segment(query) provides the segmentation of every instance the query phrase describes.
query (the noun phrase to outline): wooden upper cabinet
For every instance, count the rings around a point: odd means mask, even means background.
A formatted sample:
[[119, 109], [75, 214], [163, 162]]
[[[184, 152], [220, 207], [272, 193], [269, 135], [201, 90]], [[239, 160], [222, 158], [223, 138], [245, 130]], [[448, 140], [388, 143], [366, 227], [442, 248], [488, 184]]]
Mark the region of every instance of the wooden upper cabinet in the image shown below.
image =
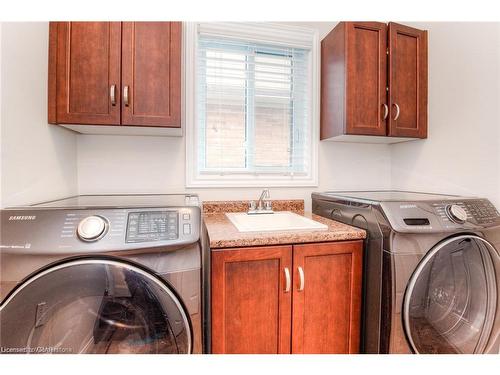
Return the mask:
[[123, 87], [122, 116], [122, 125], [159, 126], [180, 127], [181, 117], [181, 22], [123, 22], [122, 51], [122, 83]]
[[291, 309], [291, 278], [288, 279], [289, 290], [287, 291], [286, 271], [290, 275], [292, 263], [292, 246], [277, 246], [277, 247], [233, 249], [212, 252], [212, 281], [211, 285], [212, 309], [212, 353], [254, 353], [267, 354], [290, 353]]
[[[49, 77], [49, 122], [54, 123], [77, 124], [97, 124], [120, 125], [119, 91], [120, 83], [121, 35], [121, 22], [52, 22], [50, 26]], [[112, 100], [113, 89], [115, 94], [115, 101]]]
[[48, 119], [49, 123], [84, 125], [121, 125], [178, 128], [181, 126], [181, 38], [182, 28], [179, 22], [51, 22], [49, 33], [49, 66]]
[[386, 96], [387, 57], [386, 52], [387, 28], [385, 24], [374, 22], [346, 22], [345, 27], [346, 44], [346, 66], [347, 70], [346, 85], [346, 134], [377, 135], [386, 135], [385, 105], [387, 105]]
[[294, 246], [293, 262], [295, 271], [294, 276], [292, 330], [292, 353], [320, 354], [325, 353], [337, 354], [358, 353], [360, 348], [361, 295], [362, 281], [362, 241], [299, 245]]
[[386, 135], [385, 105], [387, 105], [386, 96], [387, 57], [386, 52], [387, 27], [384, 23], [372, 22], [341, 22], [324, 38], [321, 44], [321, 140], [344, 135]]
[[[321, 125], [320, 138], [335, 140], [373, 141], [389, 143], [397, 141], [401, 141], [401, 137], [414, 138], [425, 138], [427, 134], [427, 32], [392, 23], [388, 27], [385, 23], [373, 22], [340, 22], [321, 42]], [[359, 136], [380, 136], [376, 139]]]
[[389, 136], [423, 138], [427, 137], [427, 41], [427, 32], [395, 23], [389, 23], [389, 98], [391, 109], [391, 115], [389, 119]]

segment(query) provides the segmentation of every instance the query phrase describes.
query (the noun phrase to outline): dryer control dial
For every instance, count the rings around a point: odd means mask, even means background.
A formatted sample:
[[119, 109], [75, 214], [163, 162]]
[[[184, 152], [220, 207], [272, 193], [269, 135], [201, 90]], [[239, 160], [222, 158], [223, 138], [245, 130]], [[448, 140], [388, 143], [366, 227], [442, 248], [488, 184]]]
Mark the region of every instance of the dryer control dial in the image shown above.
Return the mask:
[[80, 221], [77, 229], [77, 233], [80, 239], [87, 242], [95, 241], [101, 238], [105, 233], [108, 227], [108, 223], [106, 219], [100, 216], [89, 216]]
[[467, 219], [467, 213], [464, 208], [456, 204], [451, 204], [453, 205], [448, 205], [446, 208], [446, 213], [449, 219], [456, 223], [463, 224]]

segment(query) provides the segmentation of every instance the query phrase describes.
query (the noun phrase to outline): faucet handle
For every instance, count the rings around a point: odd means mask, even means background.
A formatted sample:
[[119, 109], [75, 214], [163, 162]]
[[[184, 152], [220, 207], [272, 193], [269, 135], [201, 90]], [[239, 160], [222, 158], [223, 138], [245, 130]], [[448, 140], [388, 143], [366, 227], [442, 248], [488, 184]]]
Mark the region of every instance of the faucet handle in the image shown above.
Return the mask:
[[265, 200], [264, 203], [264, 209], [267, 210], [272, 210], [272, 202], [269, 200]]
[[252, 201], [249, 202], [249, 211], [253, 211], [256, 210], [256, 202], [252, 200]]

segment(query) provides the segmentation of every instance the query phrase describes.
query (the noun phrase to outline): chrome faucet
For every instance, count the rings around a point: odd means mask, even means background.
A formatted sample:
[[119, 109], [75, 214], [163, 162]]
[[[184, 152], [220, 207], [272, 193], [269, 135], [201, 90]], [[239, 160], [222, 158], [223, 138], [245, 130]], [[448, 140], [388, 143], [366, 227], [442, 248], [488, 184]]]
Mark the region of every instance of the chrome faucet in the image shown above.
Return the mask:
[[270, 194], [269, 189], [264, 189], [261, 194], [257, 202], [257, 203], [254, 201], [250, 201], [249, 208], [247, 214], [271, 214], [275, 212], [272, 209], [271, 201], [269, 200], [270, 196]]

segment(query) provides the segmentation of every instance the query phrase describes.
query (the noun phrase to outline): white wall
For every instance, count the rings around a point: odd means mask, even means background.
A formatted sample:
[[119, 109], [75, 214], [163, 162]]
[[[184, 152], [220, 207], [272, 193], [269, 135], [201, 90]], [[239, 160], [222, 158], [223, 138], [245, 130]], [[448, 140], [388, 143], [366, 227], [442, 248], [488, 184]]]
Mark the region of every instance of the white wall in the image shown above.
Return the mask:
[[76, 194], [78, 191], [76, 153], [77, 147], [76, 134], [63, 128], [47, 124], [47, 72], [48, 50], [48, 23], [2, 23], [1, 32], [1, 164], [1, 206], [21, 205]]
[[[47, 124], [47, 71], [48, 23], [4, 23], [1, 35], [2, 45], [2, 120], [1, 135], [2, 157], [1, 206], [24, 204], [76, 194], [109, 193], [164, 193], [185, 191], [185, 138], [102, 136], [78, 135], [63, 128]], [[302, 198], [308, 201], [313, 190], [368, 188], [390, 188], [390, 151], [387, 145], [357, 145], [322, 143], [319, 148], [320, 187], [316, 188], [294, 188], [272, 189], [271, 193], [274, 198]], [[197, 189], [203, 199], [253, 199], [260, 193], [259, 189]], [[322, 23], [318, 25], [321, 36], [329, 31], [328, 23]]]
[[392, 175], [392, 188], [403, 189], [484, 196], [489, 198], [500, 208], [500, 23], [419, 23], [414, 26], [429, 29], [429, 134], [427, 140], [391, 145]]
[[[271, 189], [274, 198], [303, 198], [308, 202], [312, 190], [390, 188], [479, 195], [488, 197], [500, 208], [500, 24], [468, 23], [427, 23], [414, 25], [429, 29], [429, 139], [389, 146], [377, 145], [319, 143], [319, 187]], [[185, 190], [185, 147], [183, 138], [131, 137], [77, 135], [60, 127], [47, 125], [46, 98], [48, 24], [44, 23], [3, 24], [0, 32], [2, 49], [1, 76], [1, 206], [23, 204], [75, 194], [104, 193], [159, 193]], [[240, 199], [255, 198], [260, 189], [197, 189], [203, 199]], [[322, 36], [328, 31], [328, 25], [324, 23], [318, 26]]]
[[[2, 101], [2, 89], [1, 91], [2, 83], [2, 78], [1, 80], [2, 74], [2, 61], [1, 57], [2, 43], [2, 24], [0, 21], [0, 156], [2, 156], [2, 116], [3, 118], [1, 105]], [[3, 207], [2, 200], [2, 178], [3, 180], [2, 166], [1, 157], [0, 159], [0, 208]]]
[[[150, 193], [181, 192], [185, 191], [185, 149], [184, 138], [125, 137], [119, 136], [93, 136], [85, 135], [78, 137], [78, 170], [79, 192], [83, 194], [104, 193]], [[306, 200], [306, 208], [310, 208], [310, 195], [312, 191], [321, 191], [337, 189], [389, 189], [391, 176], [390, 149], [388, 145], [345, 144], [322, 142], [319, 146], [319, 186], [315, 188], [274, 188], [270, 190], [272, 198], [297, 198]], [[256, 199], [262, 189], [254, 188], [239, 188], [223, 189], [211, 188], [188, 190], [198, 192], [203, 200], [246, 199]], [[317, 27], [321, 39], [335, 26], [336, 22], [299, 23], [288, 23], [308, 27]]]
[[[185, 191], [185, 151], [184, 138], [139, 137], [82, 135], [78, 137], [78, 172], [79, 190], [81, 194], [112, 193], [152, 193], [181, 192]], [[270, 190], [272, 198], [298, 198], [306, 200], [307, 207], [310, 207], [310, 195], [312, 191], [322, 191], [332, 189], [354, 189], [373, 188], [386, 189], [390, 188], [390, 151], [388, 145], [375, 145], [320, 143], [319, 152], [319, 188], [274, 188]], [[198, 192], [203, 200], [246, 199], [257, 199], [261, 189], [251, 188], [240, 188], [222, 189], [212, 188], [188, 190]]]

